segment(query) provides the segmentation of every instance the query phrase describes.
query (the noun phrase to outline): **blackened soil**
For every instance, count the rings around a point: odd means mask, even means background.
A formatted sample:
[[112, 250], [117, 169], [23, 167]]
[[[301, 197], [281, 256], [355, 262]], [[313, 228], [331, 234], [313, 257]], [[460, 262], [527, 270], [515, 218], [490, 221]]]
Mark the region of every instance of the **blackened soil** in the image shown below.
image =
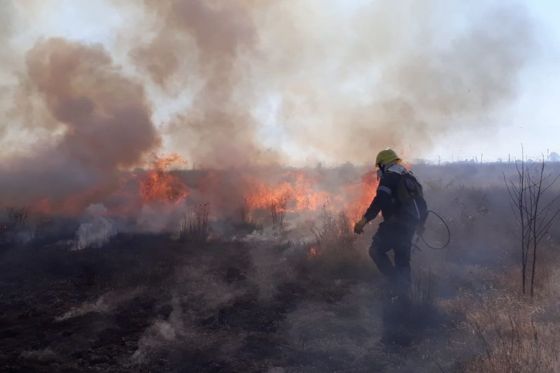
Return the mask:
[[[15, 248], [4, 250], [0, 257], [0, 365], [3, 371], [16, 372], [49, 371], [123, 371], [121, 360], [132, 354], [143, 331], [158, 314], [165, 311], [158, 306], [160, 299], [153, 290], [166, 286], [180, 252], [177, 246], [161, 237], [139, 236], [120, 236], [107, 247], [94, 250], [72, 251], [64, 244], [37, 247]], [[141, 295], [117, 305], [113, 312], [90, 312], [58, 321], [66, 312], [86, 302], [94, 303], [105, 293], [113, 291], [117, 299], [121, 289], [131, 289]]]
[[[0, 254], [0, 365], [5, 372], [163, 371], [257, 371], [263, 369], [257, 362], [276, 354], [275, 344], [268, 335], [274, 332], [283, 318], [306, 293], [304, 286], [294, 283], [282, 285], [278, 293], [278, 299], [263, 303], [258, 300], [257, 291], [247, 284], [247, 275], [252, 266], [246, 246], [236, 243], [218, 243], [193, 246], [171, 240], [164, 236], [136, 235], [119, 235], [103, 248], [73, 251], [64, 243], [35, 247], [6, 248]], [[141, 364], [135, 364], [130, 360], [139, 347], [139, 342], [154, 320], [166, 320], [172, 311], [171, 299], [177, 284], [178, 273], [185, 267], [196, 267], [200, 262], [226, 283], [243, 285], [247, 290], [213, 314], [197, 314], [196, 307], [192, 312], [196, 327], [209, 332], [228, 330], [229, 335], [238, 330], [247, 336], [238, 352], [236, 367], [230, 362], [221, 362], [213, 351], [198, 348], [164, 349]]]
[[[306, 255], [288, 266], [294, 273], [293, 277], [278, 282], [272, 295], [264, 298], [254, 277], [255, 267], [248, 244], [232, 242], [217, 242], [201, 244], [180, 243], [162, 235], [128, 235], [120, 234], [104, 247], [73, 252], [67, 243], [7, 248], [0, 252], [0, 368], [6, 372], [265, 372], [276, 366], [283, 365], [302, 368], [294, 371], [369, 371], [382, 368], [383, 364], [374, 355], [364, 363], [342, 351], [336, 357], [328, 349], [323, 352], [307, 347], [306, 337], [300, 341], [286, 340], [286, 320], [308, 304], [326, 304], [328, 316], [329, 303], [340, 309], [325, 321], [331, 323], [332, 333], [322, 326], [309, 328], [313, 334], [330, 333], [333, 341], [339, 340], [337, 333], [347, 338], [371, 340], [367, 325], [360, 323], [338, 326], [336, 317], [355, 319], [357, 310], [354, 305], [345, 306], [343, 300], [351, 286], [370, 279], [360, 277], [334, 280], [301, 263], [307, 263]], [[232, 296], [225, 301], [221, 298], [212, 306], [212, 291], [226, 298], [231, 290]], [[157, 325], [170, 325], [171, 330], [164, 328], [153, 338]], [[222, 284], [216, 289], [210, 282]]]

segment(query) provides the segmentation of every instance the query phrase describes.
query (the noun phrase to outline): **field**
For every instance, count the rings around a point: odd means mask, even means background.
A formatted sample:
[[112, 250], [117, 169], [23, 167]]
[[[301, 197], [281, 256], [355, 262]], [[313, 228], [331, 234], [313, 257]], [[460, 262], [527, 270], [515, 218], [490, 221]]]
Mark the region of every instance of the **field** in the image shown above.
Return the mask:
[[[100, 216], [86, 224], [82, 218], [54, 216], [39, 219], [21, 210], [9, 210], [4, 216], [0, 256], [0, 364], [6, 372], [54, 371], [79, 372], [312, 372], [552, 372], [560, 370], [559, 258], [560, 223], [553, 224], [540, 244], [534, 297], [521, 293], [519, 232], [504, 181], [516, 176], [514, 165], [461, 163], [445, 165], [416, 165], [414, 171], [424, 185], [429, 207], [444, 216], [452, 235], [448, 248], [434, 251], [418, 241], [413, 250], [413, 291], [409, 298], [393, 297], [368, 255], [368, 247], [378, 221], [369, 225], [361, 237], [351, 233], [352, 216], [333, 209], [332, 204], [354, 207], [339, 201], [305, 212], [300, 211], [297, 192], [260, 206], [256, 197], [234, 207], [225, 202], [239, 194], [221, 181], [203, 193], [189, 192], [193, 202], [186, 216], [142, 209], [151, 224], [112, 219], [108, 229]], [[308, 170], [304, 172], [323, 175], [320, 181], [329, 180], [328, 187], [312, 188], [315, 194], [359, 180], [366, 170], [347, 166], [336, 169]], [[435, 242], [444, 240], [442, 228], [435, 219], [427, 225], [426, 239]], [[175, 174], [189, 186], [208, 176], [204, 171], [187, 171]], [[559, 174], [558, 164], [547, 164], [547, 171]], [[558, 185], [547, 191], [552, 198], [559, 193]], [[306, 187], [293, 190], [307, 194]]]

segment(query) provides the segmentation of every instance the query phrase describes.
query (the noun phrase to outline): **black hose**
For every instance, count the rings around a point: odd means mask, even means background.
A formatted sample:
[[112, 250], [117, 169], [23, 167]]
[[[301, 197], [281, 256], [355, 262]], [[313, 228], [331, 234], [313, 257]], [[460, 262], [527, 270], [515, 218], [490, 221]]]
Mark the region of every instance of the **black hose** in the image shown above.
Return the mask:
[[[439, 214], [432, 210], [428, 210], [428, 214], [432, 214], [436, 217], [442, 222], [446, 229], [447, 233], [447, 237], [446, 241], [443, 245], [438, 247], [430, 244], [424, 239], [423, 234], [419, 234], [418, 236], [427, 247], [436, 250], [440, 250], [444, 249], [449, 245], [451, 238], [450, 228], [444, 219], [444, 218], [439, 215]], [[414, 247], [415, 245], [418, 249], [419, 248], [415, 242]]]

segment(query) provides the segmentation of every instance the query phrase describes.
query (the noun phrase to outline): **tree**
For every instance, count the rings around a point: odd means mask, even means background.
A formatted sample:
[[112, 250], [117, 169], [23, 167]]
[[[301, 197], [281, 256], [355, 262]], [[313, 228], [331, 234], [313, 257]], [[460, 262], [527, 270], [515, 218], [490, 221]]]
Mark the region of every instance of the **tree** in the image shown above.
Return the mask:
[[527, 293], [527, 280], [530, 284], [530, 295], [534, 296], [534, 286], [537, 269], [537, 261], [540, 243], [547, 234], [549, 229], [554, 221], [560, 214], [560, 207], [558, 203], [560, 199], [560, 193], [553, 194], [551, 189], [556, 183], [560, 175], [555, 176], [546, 173], [546, 164], [544, 156], [540, 162], [532, 164], [527, 162], [522, 151], [522, 159], [515, 162], [516, 176], [509, 181], [504, 173], [504, 179], [517, 220], [520, 231], [521, 272], [522, 292]]

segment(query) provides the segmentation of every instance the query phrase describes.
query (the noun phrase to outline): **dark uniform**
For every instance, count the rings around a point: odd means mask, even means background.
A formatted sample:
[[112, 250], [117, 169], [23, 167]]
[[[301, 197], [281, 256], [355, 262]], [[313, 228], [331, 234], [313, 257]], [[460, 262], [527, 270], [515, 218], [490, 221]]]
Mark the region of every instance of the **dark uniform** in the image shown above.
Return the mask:
[[[425, 210], [426, 206], [413, 205], [416, 211], [409, 211], [411, 206], [403, 206], [398, 197], [399, 193], [398, 189], [404, 174], [408, 172], [401, 164], [394, 164], [386, 169], [382, 174], [376, 195], [365, 214], [364, 219], [368, 222], [374, 219], [381, 211], [383, 220], [373, 238], [369, 253], [383, 275], [400, 287], [408, 288], [411, 280], [410, 265], [411, 244], [417, 227], [421, 219], [419, 209]], [[394, 266], [387, 254], [389, 250], [394, 250]]]

